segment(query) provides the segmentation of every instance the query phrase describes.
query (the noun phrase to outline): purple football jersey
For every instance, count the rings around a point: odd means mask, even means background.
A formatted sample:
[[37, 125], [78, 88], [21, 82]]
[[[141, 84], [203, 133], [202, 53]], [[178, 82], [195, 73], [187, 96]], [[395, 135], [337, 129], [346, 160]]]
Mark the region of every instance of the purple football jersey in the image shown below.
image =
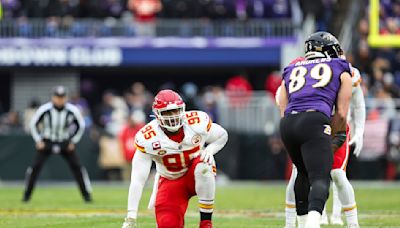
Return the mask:
[[288, 66], [284, 69], [283, 78], [288, 96], [288, 104], [285, 111], [285, 115], [294, 112], [302, 112], [308, 110], [315, 110], [323, 113], [329, 117], [331, 117], [333, 107], [336, 102], [337, 95], [341, 85], [340, 76], [343, 72], [347, 72], [351, 75], [350, 65], [347, 61], [339, 58], [334, 58], [330, 59], [326, 58], [321, 58], [323, 59], [304, 60]]

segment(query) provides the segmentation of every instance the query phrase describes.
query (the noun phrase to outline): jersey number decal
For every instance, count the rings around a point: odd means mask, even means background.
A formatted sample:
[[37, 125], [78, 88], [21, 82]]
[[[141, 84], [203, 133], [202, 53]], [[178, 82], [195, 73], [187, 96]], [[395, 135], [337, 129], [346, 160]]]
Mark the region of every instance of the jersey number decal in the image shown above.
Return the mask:
[[[328, 64], [322, 63], [316, 65], [310, 70], [310, 74], [311, 78], [318, 80], [318, 82], [312, 85], [313, 88], [324, 87], [331, 81], [332, 75], [332, 71]], [[294, 68], [291, 73], [289, 79], [290, 80], [289, 85], [289, 90], [288, 88], [289, 93], [292, 93], [302, 89], [306, 82], [306, 80], [305, 76], [308, 72], [307, 68], [303, 66], [299, 66], [295, 68]]]
[[195, 148], [190, 150], [184, 151], [182, 152], [184, 153], [165, 155], [167, 156], [163, 156], [163, 163], [168, 171], [173, 172], [178, 172], [187, 167], [192, 159], [193, 159], [193, 154], [198, 151], [200, 148], [199, 146]]
[[156, 136], [156, 134], [151, 125], [149, 125], [145, 127], [146, 128], [141, 131], [141, 133], [145, 136], [143, 137], [147, 140], [150, 139], [154, 136]]
[[186, 117], [188, 121], [189, 125], [194, 125], [192, 124], [200, 123], [200, 118], [198, 117], [198, 113], [196, 112], [189, 112], [191, 113], [187, 113], [186, 116]]

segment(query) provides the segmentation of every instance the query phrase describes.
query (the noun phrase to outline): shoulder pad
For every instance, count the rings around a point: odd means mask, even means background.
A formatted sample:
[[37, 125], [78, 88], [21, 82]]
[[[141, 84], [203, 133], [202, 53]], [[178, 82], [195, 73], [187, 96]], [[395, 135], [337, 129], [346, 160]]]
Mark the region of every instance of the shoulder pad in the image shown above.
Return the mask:
[[334, 58], [336, 59], [333, 59], [334, 62], [335, 60], [342, 69], [344, 71], [349, 72], [347, 73], [351, 74], [351, 68], [352, 68], [350, 63], [343, 59], [339, 58]]
[[210, 129], [212, 125], [212, 121], [208, 114], [202, 111], [189, 111], [185, 113], [186, 120], [187, 121], [185, 121], [189, 127], [197, 133], [202, 134], [203, 134], [207, 133]]
[[135, 139], [135, 147], [140, 151], [144, 153], [152, 153], [153, 151], [154, 143], [157, 142], [157, 132], [155, 127], [157, 126], [156, 124], [156, 120], [153, 120], [140, 129], [136, 134]]

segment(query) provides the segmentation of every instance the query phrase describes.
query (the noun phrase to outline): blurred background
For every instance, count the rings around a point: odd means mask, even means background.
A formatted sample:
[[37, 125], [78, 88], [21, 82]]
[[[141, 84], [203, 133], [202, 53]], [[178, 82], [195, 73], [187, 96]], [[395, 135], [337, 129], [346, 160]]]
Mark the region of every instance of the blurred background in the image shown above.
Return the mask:
[[[30, 165], [35, 153], [33, 140], [29, 134], [29, 121], [37, 107], [50, 100], [50, 89], [57, 84], [68, 87], [71, 102], [79, 107], [85, 118], [86, 132], [77, 149], [78, 156], [87, 169], [92, 180], [128, 180], [133, 147], [133, 133], [150, 120], [153, 95], [160, 89], [172, 89], [181, 93], [189, 110], [197, 109], [206, 111], [214, 121], [222, 125], [229, 131], [230, 139], [226, 147], [216, 156], [220, 179], [284, 180], [289, 177], [291, 167], [277, 132], [279, 114], [274, 102], [274, 94], [281, 81], [281, 71], [286, 64], [303, 53], [303, 43], [309, 34], [321, 30], [328, 31], [337, 36], [346, 52], [347, 59], [360, 70], [367, 109], [364, 144], [360, 157], [351, 156], [347, 174], [352, 179], [396, 180], [400, 178], [400, 53], [394, 44], [376, 44], [367, 38], [372, 35], [376, 37], [392, 35], [395, 42], [400, 32], [400, 1], [392, 0], [374, 1], [378, 7], [369, 7], [371, 2], [364, 0], [107, 0], [1, 0], [0, 47], [0, 180], [23, 180], [26, 168]], [[41, 180], [71, 180], [72, 176], [65, 162], [59, 156], [52, 156], [41, 172]], [[371, 27], [370, 19], [377, 21], [376, 28]]]

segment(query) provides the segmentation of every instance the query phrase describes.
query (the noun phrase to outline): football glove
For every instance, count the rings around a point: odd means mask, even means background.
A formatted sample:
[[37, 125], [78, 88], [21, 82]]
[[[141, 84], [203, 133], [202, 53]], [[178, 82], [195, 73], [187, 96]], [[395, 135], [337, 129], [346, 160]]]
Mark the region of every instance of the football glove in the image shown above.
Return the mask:
[[200, 158], [200, 161], [202, 161], [211, 165], [215, 163], [214, 158], [212, 152], [211, 152], [206, 149], [202, 150], [201, 150], [199, 154]]
[[356, 133], [351, 139], [349, 143], [349, 145], [351, 145], [355, 144], [354, 150], [353, 153], [356, 157], [358, 157], [360, 153], [363, 146], [363, 135], [360, 133]]
[[125, 218], [124, 222], [122, 226], [122, 228], [136, 228], [138, 227], [136, 221], [136, 219], [132, 218]]

